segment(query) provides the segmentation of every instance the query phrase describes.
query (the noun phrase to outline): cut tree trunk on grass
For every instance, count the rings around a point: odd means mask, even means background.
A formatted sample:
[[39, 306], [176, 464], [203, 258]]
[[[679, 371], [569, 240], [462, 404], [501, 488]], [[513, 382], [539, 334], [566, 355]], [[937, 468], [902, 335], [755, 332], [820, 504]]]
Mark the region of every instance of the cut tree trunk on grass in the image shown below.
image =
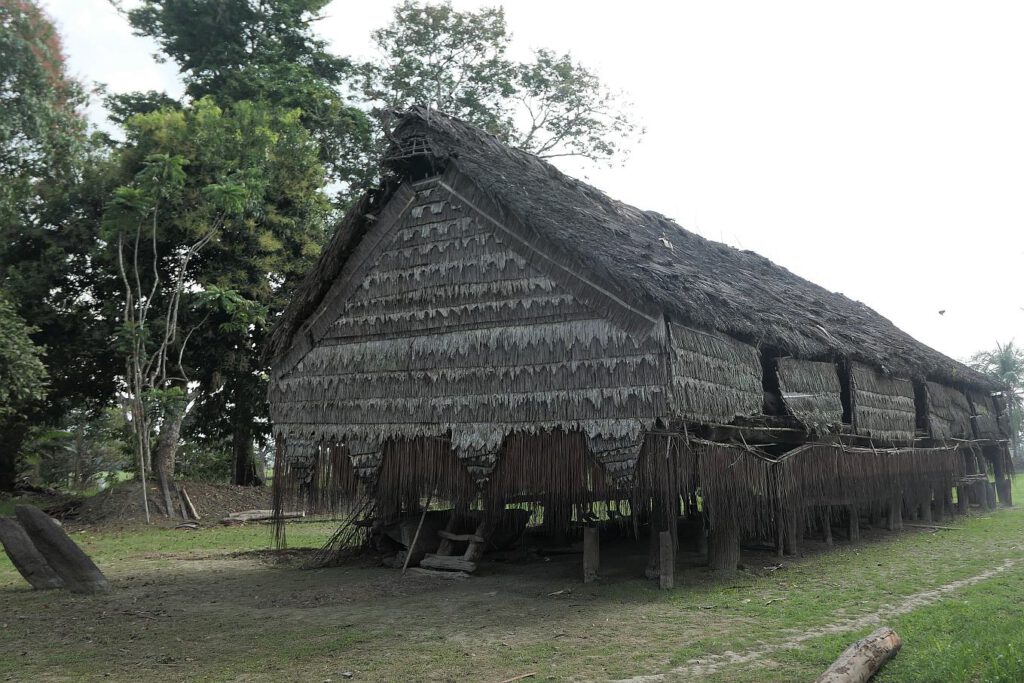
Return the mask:
[[39, 509], [31, 506], [18, 505], [15, 509], [16, 517], [34, 545], [50, 566], [60, 577], [71, 591], [79, 593], [109, 592], [109, 585], [104, 575], [92, 561], [75, 543], [58, 523]]
[[64, 582], [50, 566], [20, 524], [14, 518], [0, 518], [0, 542], [14, 566], [27, 582], [36, 590], [48, 590], [64, 587]]
[[902, 644], [900, 637], [891, 628], [883, 627], [848, 647], [829, 668], [816, 679], [815, 683], [865, 683], [899, 652]]

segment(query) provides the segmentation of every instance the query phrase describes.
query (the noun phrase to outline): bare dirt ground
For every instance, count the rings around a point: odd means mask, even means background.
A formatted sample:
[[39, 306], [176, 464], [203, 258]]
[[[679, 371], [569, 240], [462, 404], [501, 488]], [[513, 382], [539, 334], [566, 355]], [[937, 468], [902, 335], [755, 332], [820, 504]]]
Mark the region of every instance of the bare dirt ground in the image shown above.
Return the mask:
[[[1024, 582], [1024, 511], [1015, 509], [955, 522], [958, 531], [909, 530], [899, 534], [865, 528], [862, 544], [842, 543], [829, 552], [821, 541], [806, 541], [804, 558], [779, 560], [770, 552], [746, 550], [744, 571], [722, 576], [701, 568], [698, 555], [681, 555], [674, 592], [641, 578], [646, 558], [646, 543], [606, 543], [602, 549], [601, 581], [584, 586], [580, 580], [580, 555], [541, 556], [523, 563], [485, 562], [473, 578], [451, 579], [385, 569], [368, 557], [333, 569], [301, 570], [300, 562], [334, 530], [333, 523], [293, 523], [288, 532], [293, 549], [283, 554], [269, 550], [269, 527], [209, 528], [197, 530], [72, 527], [72, 535], [106, 573], [114, 588], [109, 595], [78, 596], [63, 592], [33, 593], [0, 556], [0, 681], [111, 680], [296, 681], [498, 681], [533, 672], [533, 680], [806, 680], [841, 651], [839, 642], [817, 652], [824, 633], [852, 642], [858, 629], [906, 612], [933, 607], [1011, 575]], [[899, 659], [927, 656], [932, 633], [909, 634]], [[811, 662], [783, 662], [782, 653], [808, 650]], [[987, 611], [979, 618], [999, 630], [998, 616]]]

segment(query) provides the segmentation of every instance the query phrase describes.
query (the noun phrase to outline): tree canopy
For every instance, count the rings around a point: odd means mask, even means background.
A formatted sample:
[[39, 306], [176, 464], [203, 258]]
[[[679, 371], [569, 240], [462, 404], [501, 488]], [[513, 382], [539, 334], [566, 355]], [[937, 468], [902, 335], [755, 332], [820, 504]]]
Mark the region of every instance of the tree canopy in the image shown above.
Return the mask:
[[371, 33], [381, 56], [361, 66], [363, 96], [382, 109], [399, 110], [415, 105], [432, 106], [481, 127], [507, 143], [542, 157], [577, 156], [605, 163], [622, 155], [639, 129], [621, 95], [607, 88], [595, 73], [567, 55], [544, 49], [535, 50], [531, 61], [517, 62], [506, 55], [511, 39], [502, 7], [483, 8], [475, 12], [455, 10], [450, 2], [434, 3], [406, 0], [395, 8], [392, 23]]

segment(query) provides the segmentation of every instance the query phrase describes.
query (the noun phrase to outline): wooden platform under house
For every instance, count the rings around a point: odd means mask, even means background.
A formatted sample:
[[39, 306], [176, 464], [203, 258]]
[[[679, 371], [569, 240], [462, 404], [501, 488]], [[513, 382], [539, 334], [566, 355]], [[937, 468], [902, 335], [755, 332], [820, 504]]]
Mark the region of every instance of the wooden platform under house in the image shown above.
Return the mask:
[[274, 484], [277, 509], [346, 510], [356, 501], [377, 527], [419, 520], [434, 548], [406, 538], [410, 560], [451, 568], [473, 568], [504, 523], [525, 524], [523, 510], [542, 510], [544, 530], [556, 536], [586, 531], [588, 576], [593, 576], [601, 520], [627, 518], [634, 531], [650, 530], [653, 573], [669, 566], [681, 518], [707, 533], [709, 565], [734, 569], [744, 540], [772, 541], [781, 553], [794, 553], [807, 526], [843, 523], [856, 539], [862, 516], [883, 517], [892, 529], [908, 514], [929, 520], [1011, 499], [1003, 386], [911, 338], [869, 307], [798, 277], [757, 254], [704, 239], [658, 214], [622, 204], [531, 155], [510, 148], [477, 128], [432, 110], [414, 109], [398, 115], [380, 189], [368, 193], [353, 207], [288, 306], [272, 337], [272, 377], [269, 399], [277, 447]]

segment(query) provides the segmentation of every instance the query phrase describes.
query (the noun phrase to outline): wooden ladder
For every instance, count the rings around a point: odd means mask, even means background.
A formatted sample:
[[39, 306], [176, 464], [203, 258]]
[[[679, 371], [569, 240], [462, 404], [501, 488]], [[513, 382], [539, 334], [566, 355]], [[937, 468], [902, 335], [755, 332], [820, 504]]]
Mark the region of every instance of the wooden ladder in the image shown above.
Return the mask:
[[[475, 572], [477, 568], [477, 563], [482, 556], [486, 546], [486, 536], [489, 529], [486, 520], [481, 519], [473, 534], [460, 534], [454, 533], [458, 515], [453, 511], [444, 530], [437, 532], [441, 539], [437, 553], [431, 554], [426, 554], [420, 563], [421, 567], [454, 571]], [[466, 550], [461, 556], [453, 555], [454, 542], [469, 542]]]

